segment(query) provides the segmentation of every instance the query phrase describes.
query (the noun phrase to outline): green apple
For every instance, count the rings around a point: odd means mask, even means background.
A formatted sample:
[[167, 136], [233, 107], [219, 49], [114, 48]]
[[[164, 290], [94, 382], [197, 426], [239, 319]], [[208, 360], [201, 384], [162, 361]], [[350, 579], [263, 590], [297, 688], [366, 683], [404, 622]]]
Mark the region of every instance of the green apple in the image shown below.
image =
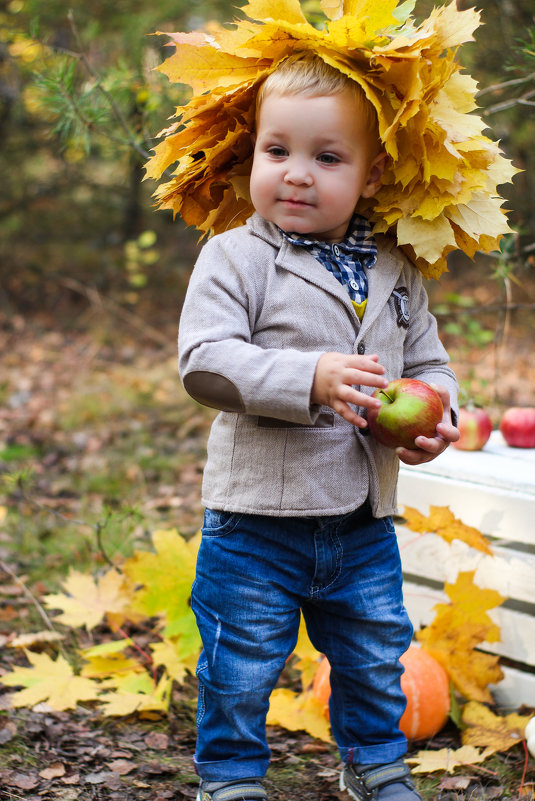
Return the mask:
[[436, 426], [443, 418], [443, 406], [440, 396], [429, 384], [416, 379], [402, 378], [390, 382], [385, 389], [377, 389], [372, 396], [381, 400], [381, 407], [374, 409], [368, 409], [367, 417], [370, 432], [376, 440], [387, 447], [396, 448], [401, 446], [410, 449], [416, 448], [415, 439], [418, 436], [432, 437], [436, 435]]

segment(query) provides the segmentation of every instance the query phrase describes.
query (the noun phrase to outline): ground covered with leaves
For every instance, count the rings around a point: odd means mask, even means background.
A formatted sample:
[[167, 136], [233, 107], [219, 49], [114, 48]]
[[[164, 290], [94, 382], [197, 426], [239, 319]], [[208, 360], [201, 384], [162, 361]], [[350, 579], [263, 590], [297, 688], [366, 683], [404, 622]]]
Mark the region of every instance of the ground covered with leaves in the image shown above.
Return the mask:
[[[118, 336], [116, 319], [102, 313], [88, 324], [59, 326], [51, 317], [9, 317], [0, 321], [0, 355], [4, 368], [0, 383], [0, 675], [26, 664], [23, 635], [35, 653], [57, 655], [55, 643], [31, 640], [35, 631], [48, 632], [55, 619], [43, 599], [60, 590], [70, 566], [89, 573], [103, 572], [140, 550], [149, 550], [154, 530], [176, 528], [186, 539], [194, 537], [201, 523], [200, 489], [206, 437], [213, 414], [192, 403], [183, 393], [176, 376], [176, 324], [171, 320], [158, 327], [125, 325]], [[197, 782], [192, 763], [195, 733], [195, 680], [189, 676], [183, 685], [174, 684], [168, 716], [152, 713], [105, 717], [92, 703], [82, 704], [74, 711], [53, 711], [41, 704], [28, 709], [9, 707], [10, 687], [0, 688], [0, 799], [147, 801], [194, 799]], [[338, 801], [338, 759], [334, 747], [305, 733], [273, 726], [268, 730], [273, 760], [265, 783], [272, 801]], [[534, 798], [535, 768], [520, 744], [477, 765], [416, 777], [425, 800], [447, 801]], [[521, 331], [515, 346], [517, 368], [503, 372], [499, 385], [502, 401], [495, 400], [496, 359], [489, 344], [480, 350], [462, 345], [473, 357], [458, 362], [463, 380], [487, 399], [497, 415], [500, 402], [526, 402], [514, 374], [533, 375]], [[72, 657], [79, 649], [95, 646], [109, 639], [109, 628], [99, 624], [89, 631], [66, 629], [61, 647]], [[411, 744], [411, 751], [460, 747], [459, 730], [451, 723], [433, 741]], [[142, 623], [125, 631], [141, 649], [150, 638]]]

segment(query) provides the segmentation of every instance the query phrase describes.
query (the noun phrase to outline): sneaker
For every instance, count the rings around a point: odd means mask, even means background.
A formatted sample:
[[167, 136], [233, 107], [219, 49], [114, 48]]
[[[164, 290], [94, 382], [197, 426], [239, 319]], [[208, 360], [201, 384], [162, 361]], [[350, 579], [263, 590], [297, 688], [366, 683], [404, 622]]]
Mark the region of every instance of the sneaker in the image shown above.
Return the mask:
[[209, 791], [203, 789], [202, 782], [198, 792], [196, 801], [267, 801], [267, 795], [265, 790], [260, 782], [244, 780], [223, 785], [217, 789]]
[[387, 764], [361, 765], [345, 765], [340, 776], [340, 790], [346, 790], [355, 801], [424, 801], [416, 790], [410, 775], [410, 770], [401, 758], [395, 762]]

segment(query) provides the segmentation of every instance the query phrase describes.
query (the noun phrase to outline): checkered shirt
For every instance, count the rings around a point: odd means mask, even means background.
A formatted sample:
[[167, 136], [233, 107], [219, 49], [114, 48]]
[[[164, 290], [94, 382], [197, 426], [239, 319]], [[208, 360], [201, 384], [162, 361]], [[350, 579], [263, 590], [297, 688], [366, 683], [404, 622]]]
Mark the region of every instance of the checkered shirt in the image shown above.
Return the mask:
[[368, 220], [361, 215], [355, 214], [351, 221], [346, 238], [341, 242], [333, 244], [317, 240], [300, 238], [294, 234], [282, 232], [286, 239], [294, 245], [308, 247], [317, 260], [336, 277], [339, 282], [346, 287], [352, 300], [358, 304], [367, 299], [368, 293], [368, 281], [366, 270], [373, 267], [377, 258], [377, 245], [371, 233], [371, 226]]

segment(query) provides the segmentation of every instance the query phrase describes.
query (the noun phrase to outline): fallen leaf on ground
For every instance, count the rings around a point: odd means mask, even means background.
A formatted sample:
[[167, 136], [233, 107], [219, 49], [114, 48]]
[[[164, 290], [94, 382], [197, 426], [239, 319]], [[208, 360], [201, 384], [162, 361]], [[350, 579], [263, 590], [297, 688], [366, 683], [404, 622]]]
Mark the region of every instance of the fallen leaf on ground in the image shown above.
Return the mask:
[[13, 639], [9, 644], [11, 648], [29, 648], [34, 645], [58, 641], [64, 639], [64, 635], [54, 631], [45, 630], [38, 632], [19, 635]]
[[324, 714], [324, 706], [313, 695], [311, 690], [298, 694], [288, 689], [278, 688], [271, 693], [270, 704], [266, 722], [270, 725], [277, 725], [293, 731], [302, 730], [306, 731], [314, 737], [328, 742], [332, 741], [329, 724]]
[[462, 744], [483, 747], [492, 752], [504, 752], [523, 740], [525, 728], [531, 716], [512, 713], [506, 716], [497, 715], [481, 703], [470, 702], [465, 705], [462, 714], [462, 722], [466, 727], [462, 732]]
[[113, 773], [120, 775], [126, 775], [138, 767], [136, 763], [132, 761], [124, 759], [116, 759], [107, 764]]
[[18, 772], [8, 772], [8, 775], [3, 777], [3, 781], [9, 786], [22, 790], [30, 790], [35, 788], [39, 783], [39, 781], [35, 775], [31, 774], [25, 774]]
[[88, 631], [98, 626], [106, 616], [111, 626], [113, 622], [120, 624], [125, 618], [124, 612], [129, 603], [129, 596], [125, 589], [124, 576], [115, 569], [110, 569], [100, 578], [95, 580], [92, 576], [71, 569], [69, 574], [64, 584], [65, 593], [50, 594], [45, 596], [44, 601], [49, 609], [61, 609], [63, 613], [54, 619], [66, 626], [77, 627], [85, 626]]
[[2, 726], [2, 722], [0, 719], [0, 745], [7, 743], [17, 735], [17, 724], [13, 721], [7, 721]]
[[75, 708], [80, 701], [96, 700], [98, 696], [98, 686], [92, 680], [75, 675], [69, 663], [60, 654], [54, 662], [46, 653], [39, 654], [26, 651], [26, 655], [32, 667], [20, 667], [0, 678], [2, 684], [12, 687], [21, 686], [25, 688], [11, 695], [11, 706], [16, 707], [32, 706], [44, 701], [53, 709], [61, 711]]
[[443, 771], [451, 773], [458, 767], [476, 764], [483, 762], [492, 752], [486, 750], [482, 751], [472, 746], [466, 745], [456, 750], [445, 748], [434, 751], [420, 751], [414, 756], [405, 758], [407, 763], [416, 766], [412, 768], [412, 773], [430, 773], [438, 771]]
[[51, 764], [39, 772], [39, 776], [44, 779], [49, 780], [55, 778], [63, 777], [66, 771], [64, 764], [60, 762], [56, 762]]
[[169, 743], [169, 739], [168, 735], [163, 732], [152, 731], [143, 739], [148, 748], [159, 750], [166, 750]]
[[152, 538], [156, 553], [145, 551], [138, 551], [122, 565], [124, 572], [132, 582], [141, 588], [137, 590], [131, 607], [143, 616], [161, 615], [165, 617], [166, 623], [164, 635], [173, 636], [196, 631], [195, 619], [189, 603], [191, 588], [195, 572], [195, 560], [194, 548], [189, 546], [176, 529], [155, 531]]

